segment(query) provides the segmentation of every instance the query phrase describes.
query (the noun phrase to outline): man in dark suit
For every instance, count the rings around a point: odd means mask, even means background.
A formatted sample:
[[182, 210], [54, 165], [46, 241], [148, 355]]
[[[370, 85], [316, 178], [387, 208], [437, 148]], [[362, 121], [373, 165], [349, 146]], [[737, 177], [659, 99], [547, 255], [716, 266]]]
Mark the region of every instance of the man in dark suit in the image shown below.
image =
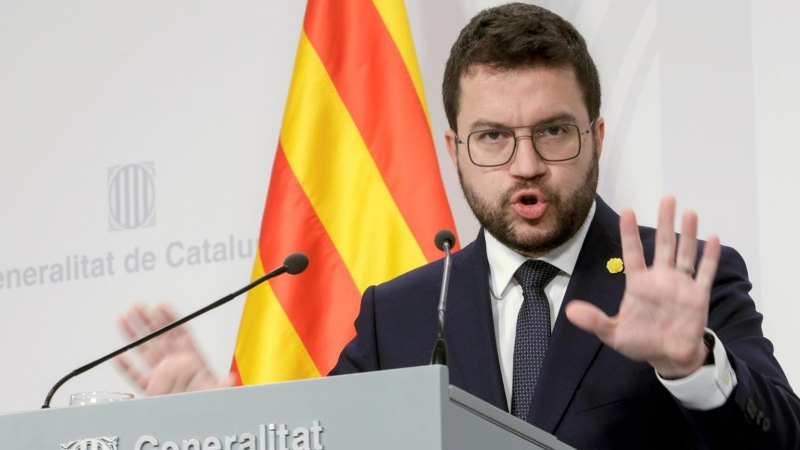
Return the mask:
[[[726, 356], [738, 381], [722, 404], [706, 410], [687, 406], [660, 383], [655, 370], [648, 363], [627, 358], [593, 335], [580, 330], [569, 321], [564, 307], [559, 310], [526, 420], [576, 448], [796, 448], [798, 440], [798, 402], [772, 353], [771, 343], [761, 335], [761, 317], [747, 293], [751, 288], [743, 261], [734, 250], [724, 247], [711, 294], [707, 326], [723, 345], [714, 351]], [[356, 325], [358, 335], [345, 349], [333, 374], [427, 365], [436, 335], [436, 314], [443, 264], [440, 260], [366, 291]], [[454, 254], [446, 322], [450, 382], [503, 410], [510, 410], [497, 351], [496, 322], [489, 299], [493, 294], [484, 230], [473, 243]], [[618, 216], [598, 197], [595, 215], [586, 230], [585, 239], [571, 275], [564, 299], [583, 298], [609, 315], [618, 314], [631, 268], [627, 262], [626, 273], [609, 273], [607, 260], [624, 254]], [[656, 231], [645, 227], [639, 230], [647, 263], [653, 263]], [[716, 364], [701, 369], [716, 372]]]
[[[748, 294], [751, 287], [742, 257], [712, 237], [705, 244], [696, 241], [697, 217], [692, 211], [684, 214], [679, 243], [673, 229], [675, 202], [669, 196], [662, 201], [658, 229], [639, 228], [631, 210], [618, 216], [597, 196], [598, 162], [603, 147], [604, 121], [600, 114], [600, 86], [596, 69], [583, 39], [571, 25], [551, 12], [532, 5], [510, 4], [480, 12], [462, 31], [448, 59], [442, 90], [450, 127], [445, 138], [467, 200], [483, 228], [476, 241], [454, 255], [446, 323], [451, 383], [579, 448], [794, 448], [800, 445], [800, 405], [761, 331], [761, 318]], [[436, 313], [443, 266], [440, 260], [364, 292], [356, 337], [343, 352], [333, 374], [426, 365], [436, 336]]]
[[[470, 206], [483, 227], [476, 240], [454, 255], [448, 307], [446, 336], [451, 383], [579, 448], [800, 448], [800, 405], [761, 331], [761, 317], [750, 298], [746, 267], [739, 255], [712, 237], [705, 243], [696, 241], [697, 217], [693, 212], [684, 213], [679, 241], [674, 231], [675, 200], [667, 196], [662, 202], [657, 230], [638, 227], [632, 210], [618, 216], [596, 194], [605, 123], [600, 114], [600, 86], [597, 71], [584, 42], [573, 26], [547, 10], [532, 5], [510, 4], [482, 11], [468, 23], [453, 46], [446, 68], [442, 92], [450, 127], [444, 136]], [[332, 375], [428, 364], [436, 333], [436, 314], [443, 265], [440, 260], [365, 291], [356, 325], [357, 336], [344, 350]], [[233, 385], [233, 379], [216, 380], [189, 343], [166, 364], [161, 364], [152, 376], [125, 368], [150, 394]]]

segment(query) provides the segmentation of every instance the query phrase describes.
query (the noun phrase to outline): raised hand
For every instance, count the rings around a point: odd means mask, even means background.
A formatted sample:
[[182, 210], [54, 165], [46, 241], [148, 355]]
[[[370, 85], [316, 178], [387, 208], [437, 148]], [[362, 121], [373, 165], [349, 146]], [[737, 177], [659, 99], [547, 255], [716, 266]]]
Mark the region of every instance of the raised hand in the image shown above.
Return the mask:
[[[235, 386], [237, 380], [233, 373], [218, 380], [208, 367], [204, 359], [197, 349], [190, 334], [182, 327], [178, 327], [136, 348], [146, 368], [140, 371], [125, 354], [121, 355], [115, 359], [123, 372], [148, 395], [157, 395]], [[174, 321], [175, 315], [168, 306], [162, 303], [151, 309], [142, 304], [135, 304], [117, 320], [118, 326], [129, 339], [135, 340]]]
[[645, 262], [642, 245], [634, 213], [630, 209], [621, 213], [620, 226], [626, 281], [626, 288], [617, 316], [609, 317], [595, 306], [585, 301], [575, 300], [566, 305], [566, 314], [569, 320], [578, 327], [597, 336], [602, 342], [630, 359], [649, 362], [663, 378], [673, 379], [688, 376], [702, 365], [708, 352], [702, 338], [708, 316], [710, 293], [716, 273], [720, 252], [719, 238], [711, 236], [705, 246], [695, 277], [694, 264], [697, 254], [697, 214], [691, 210], [683, 214], [680, 240], [676, 253], [676, 239], [674, 231], [675, 199], [670, 196], [661, 200], [653, 264], [649, 269]]

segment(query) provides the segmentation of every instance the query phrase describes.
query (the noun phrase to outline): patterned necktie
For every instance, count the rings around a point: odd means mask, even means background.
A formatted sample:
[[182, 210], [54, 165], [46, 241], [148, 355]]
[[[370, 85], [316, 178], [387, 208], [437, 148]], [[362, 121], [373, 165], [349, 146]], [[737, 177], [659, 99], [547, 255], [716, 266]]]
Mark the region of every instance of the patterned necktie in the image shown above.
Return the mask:
[[524, 299], [518, 315], [514, 350], [511, 413], [525, 422], [549, 342], [550, 334], [550, 312], [549, 303], [543, 288], [554, 278], [559, 271], [557, 267], [541, 260], [528, 260], [515, 272], [515, 277], [522, 287]]

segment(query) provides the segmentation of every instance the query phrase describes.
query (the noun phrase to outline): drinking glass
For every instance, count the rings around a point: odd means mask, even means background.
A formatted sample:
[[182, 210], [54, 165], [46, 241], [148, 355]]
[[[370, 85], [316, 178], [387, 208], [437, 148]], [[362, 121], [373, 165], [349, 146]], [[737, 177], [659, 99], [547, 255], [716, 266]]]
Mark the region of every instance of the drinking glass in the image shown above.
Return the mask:
[[102, 403], [114, 402], [128, 400], [134, 398], [133, 394], [121, 392], [97, 391], [91, 391], [89, 392], [82, 392], [71, 395], [70, 400], [70, 406], [87, 405]]

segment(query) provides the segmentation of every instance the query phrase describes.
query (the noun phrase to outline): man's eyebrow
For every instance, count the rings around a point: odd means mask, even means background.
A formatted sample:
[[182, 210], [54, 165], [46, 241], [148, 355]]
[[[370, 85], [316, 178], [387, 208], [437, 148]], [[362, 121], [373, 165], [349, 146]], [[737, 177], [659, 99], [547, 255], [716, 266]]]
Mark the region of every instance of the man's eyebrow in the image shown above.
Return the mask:
[[512, 128], [509, 125], [498, 122], [491, 121], [487, 120], [479, 120], [472, 123], [470, 129], [471, 133], [473, 131], [488, 129], [505, 128]]
[[575, 116], [569, 113], [558, 113], [540, 120], [536, 123], [532, 125], [536, 126], [549, 124], [568, 123], [575, 123], [577, 120]]
[[576, 123], [576, 117], [569, 113], [557, 113], [539, 120], [533, 124], [517, 125], [511, 125], [489, 120], [480, 119], [472, 123], [470, 127], [470, 132], [479, 130], [503, 128], [512, 128], [529, 126], [533, 127], [550, 124], [563, 123]]

